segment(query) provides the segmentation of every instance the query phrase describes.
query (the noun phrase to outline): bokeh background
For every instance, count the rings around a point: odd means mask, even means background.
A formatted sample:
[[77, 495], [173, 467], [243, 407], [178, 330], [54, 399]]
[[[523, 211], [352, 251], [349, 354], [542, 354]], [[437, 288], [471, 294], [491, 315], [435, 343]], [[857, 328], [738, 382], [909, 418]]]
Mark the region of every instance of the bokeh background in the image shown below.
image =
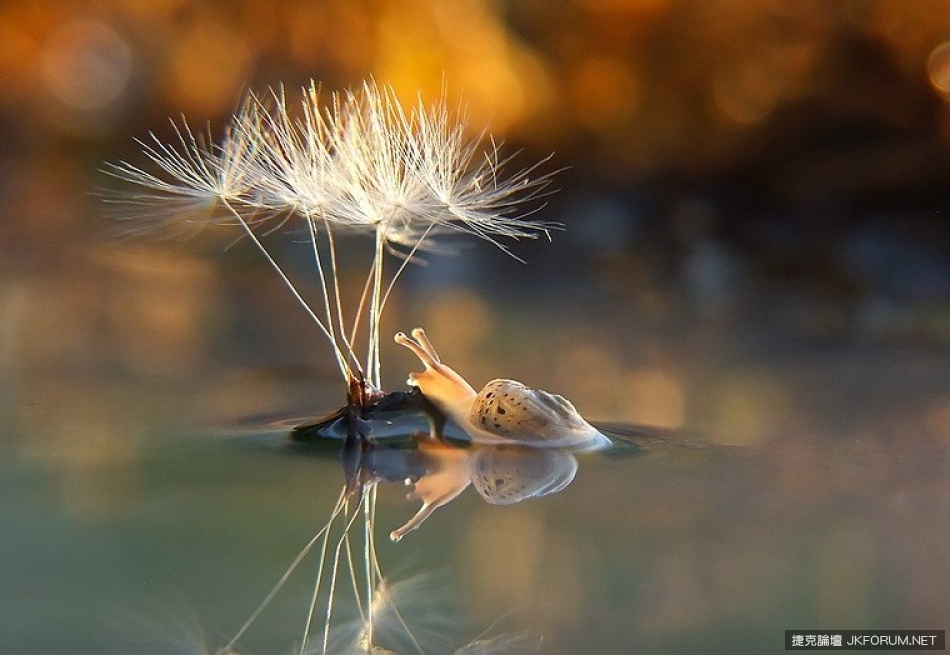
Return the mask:
[[[862, 627], [882, 615], [876, 599], [840, 614], [858, 598], [881, 598], [879, 568], [900, 561], [909, 580], [892, 616], [933, 619], [947, 598], [931, 584], [949, 571], [944, 552], [880, 538], [893, 520], [919, 529], [923, 543], [946, 543], [945, 528], [927, 518], [945, 515], [950, 495], [913, 486], [920, 469], [900, 464], [903, 450], [945, 452], [950, 442], [950, 3], [943, 0], [464, 0], [376, 1], [14, 0], [0, 4], [0, 437], [16, 456], [6, 461], [10, 489], [43, 489], [26, 500], [59, 508], [9, 545], [20, 554], [59, 535], [76, 543], [94, 572], [105, 569], [85, 522], [128, 517], [167, 470], [142, 471], [157, 433], [229, 426], [258, 415], [285, 418], [335, 409], [343, 396], [323, 340], [255, 252], [234, 233], [209, 231], [189, 241], [117, 238], [95, 190], [113, 183], [98, 171], [104, 161], [142, 161], [134, 137], [172, 138], [169, 115], [220, 132], [245, 90], [318, 81], [330, 92], [372, 77], [405, 98], [461, 98], [474, 130], [487, 126], [523, 166], [555, 153], [542, 171], [563, 169], [540, 217], [566, 224], [552, 239], [515, 245], [524, 265], [483, 244], [410, 268], [387, 312], [384, 334], [423, 324], [447, 361], [477, 386], [497, 376], [564, 393], [591, 419], [646, 425], [693, 438], [765, 449], [770, 484], [738, 485], [735, 503], [767, 487], [777, 503], [859, 509], [856, 525], [826, 532], [815, 549], [814, 592], [802, 590], [802, 606], [827, 607]], [[739, 571], [764, 607], [776, 578], [789, 582], [803, 570], [784, 549], [794, 535], [768, 534], [740, 509], [731, 538], [711, 544], [726, 559], [712, 581], [703, 576], [709, 553], [702, 525], [674, 518], [681, 509], [721, 516], [726, 501], [708, 499], [724, 487], [673, 471], [687, 498], [671, 510], [663, 476], [646, 466], [636, 524], [685, 538], [677, 548], [642, 565], [662, 604], [633, 607], [658, 640], [721, 618]], [[314, 279], [299, 241], [276, 238], [270, 243], [304, 287]], [[413, 358], [389, 345], [382, 354], [387, 388], [401, 388]], [[247, 480], [236, 494], [265, 521], [278, 500]], [[9, 616], [37, 621], [17, 612], [33, 582], [7, 573]], [[174, 529], [161, 519], [127, 543], [158, 550]], [[849, 475], [823, 475], [830, 453], [841, 447], [857, 457]], [[51, 544], [20, 568], [24, 576], [38, 574], [58, 553]], [[23, 528], [38, 519], [24, 510], [9, 496], [7, 524]], [[770, 550], [785, 568], [762, 563], [760, 576], [744, 564]], [[584, 558], [579, 535], [561, 535], [564, 552]], [[344, 243], [360, 265], [367, 242]], [[617, 471], [610, 488], [622, 494], [627, 480]], [[261, 552], [274, 545], [254, 532]], [[517, 571], [493, 568], [502, 581]], [[606, 494], [589, 485], [587, 499]], [[638, 527], [620, 525], [629, 540]]]
[[[814, 377], [844, 375], [876, 407], [874, 379], [906, 374], [881, 369], [900, 345], [899, 359], [944, 355], [950, 340], [950, 229], [946, 212], [950, 145], [950, 4], [938, 1], [783, 2], [634, 0], [555, 2], [230, 2], [104, 1], [92, 3], [7, 2], [0, 9], [0, 359], [8, 402], [31, 384], [93, 375], [103, 382], [150, 379], [158, 388], [210, 380], [241, 408], [252, 402], [265, 409], [283, 394], [233, 371], [255, 364], [319, 378], [331, 362], [318, 338], [254, 255], [239, 244], [224, 254], [234, 234], [204, 236], [188, 244], [117, 240], [94, 192], [111, 182], [98, 171], [104, 161], [141, 160], [132, 139], [152, 132], [171, 140], [169, 115], [220, 131], [245, 90], [318, 81], [329, 91], [352, 86], [371, 76], [406, 98], [461, 98], [474, 130], [487, 126], [525, 166], [553, 152], [547, 171], [564, 168], [542, 217], [567, 225], [552, 242], [519, 245], [525, 267], [481, 246], [411, 271], [386, 329], [423, 324], [475, 384], [502, 374], [568, 392], [590, 416], [675, 427], [696, 426], [724, 441], [766, 439], [813, 390]], [[913, 409], [941, 438], [947, 437], [950, 397]], [[400, 386], [409, 359], [388, 352], [390, 385]], [[785, 363], [807, 379], [783, 381], [757, 370]], [[915, 392], [929, 380], [914, 378], [903, 385]], [[317, 389], [309, 401], [332, 406]]]

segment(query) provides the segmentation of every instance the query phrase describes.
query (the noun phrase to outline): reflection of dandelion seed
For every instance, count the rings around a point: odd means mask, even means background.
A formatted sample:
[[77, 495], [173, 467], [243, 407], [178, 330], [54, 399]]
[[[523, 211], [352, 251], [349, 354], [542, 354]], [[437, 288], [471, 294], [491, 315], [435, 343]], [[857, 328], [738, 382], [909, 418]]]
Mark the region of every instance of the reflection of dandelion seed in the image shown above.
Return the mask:
[[[502, 240], [543, 235], [556, 225], [530, 219], [520, 207], [544, 194], [550, 176], [533, 177], [536, 165], [505, 177], [501, 169], [508, 163], [494, 144], [488, 152], [479, 152], [478, 140], [467, 137], [463, 124], [452, 121], [443, 101], [430, 109], [421, 103], [407, 112], [390, 89], [367, 82], [360, 90], [333, 96], [328, 107], [322, 106], [316, 86], [305, 88], [298, 116], [287, 103], [282, 89], [262, 98], [248, 94], [219, 144], [193, 132], [185, 122], [175, 127], [180, 144], [169, 146], [153, 136], [151, 142], [140, 142], [145, 155], [159, 171], [154, 174], [127, 162], [108, 166], [106, 172], [139, 188], [138, 194], [105, 194], [123, 218], [135, 221], [142, 229], [236, 223], [270, 263], [331, 344], [339, 368], [350, 389], [360, 388], [360, 394], [351, 393], [351, 402], [360, 407], [375, 398], [380, 385], [379, 320], [392, 286], [418, 250], [433, 250], [432, 238], [445, 233], [470, 234], [508, 251]], [[321, 285], [321, 308], [314, 311], [273, 258], [257, 234], [259, 226], [282, 225], [291, 219], [302, 220], [308, 232]], [[335, 236], [339, 230], [366, 232], [374, 237], [374, 257], [367, 277], [363, 299], [352, 313], [345, 314], [339, 286]], [[353, 349], [359, 329], [367, 330], [367, 350], [362, 360]], [[405, 260], [393, 273], [385, 264], [387, 251]]]
[[[307, 555], [319, 544], [319, 560], [317, 576], [308, 608], [299, 653], [378, 652], [379, 643], [388, 643], [387, 648], [399, 647], [399, 652], [414, 653], [433, 652], [423, 646], [395, 602], [396, 597], [402, 595], [403, 583], [391, 585], [385, 580], [380, 567], [375, 544], [376, 482], [370, 481], [346, 488], [342, 491], [328, 521], [301, 550], [275, 585], [238, 631], [217, 655], [228, 654], [269, 605]], [[339, 619], [338, 605], [341, 593], [350, 593], [360, 617], [355, 621], [346, 622]], [[323, 630], [318, 636], [313, 633], [313, 621], [323, 617]]]
[[458, 626], [448, 611], [451, 604], [451, 599], [444, 585], [440, 585], [433, 576], [424, 575], [411, 577], [393, 582], [384, 579], [380, 581], [373, 595], [372, 622], [369, 622], [369, 615], [342, 622], [337, 626], [330, 644], [330, 652], [355, 653], [371, 652], [373, 648], [400, 653], [451, 653]]
[[[437, 584], [431, 576], [419, 576], [393, 582], [383, 575], [377, 555], [375, 540], [376, 480], [369, 480], [343, 490], [327, 522], [311, 539], [297, 555], [275, 585], [232, 638], [216, 655], [232, 654], [240, 640], [261, 616], [309, 553], [318, 545], [318, 570], [300, 644], [299, 655], [337, 653], [391, 653], [422, 655], [429, 653], [528, 652], [524, 645], [530, 642], [517, 635], [488, 636], [488, 631], [460, 649], [454, 647], [459, 629], [458, 622], [451, 612], [451, 603], [444, 584]], [[348, 618], [340, 606], [349, 595], [357, 616]], [[323, 621], [322, 631], [314, 631], [314, 622]]]
[[121, 632], [120, 643], [113, 648], [108, 648], [107, 653], [135, 653], [141, 655], [241, 655], [236, 651], [217, 651], [212, 647], [207, 635], [201, 628], [197, 617], [190, 611], [171, 611], [168, 606], [176, 604], [163, 599], [161, 610], [142, 614], [123, 611], [120, 623]]

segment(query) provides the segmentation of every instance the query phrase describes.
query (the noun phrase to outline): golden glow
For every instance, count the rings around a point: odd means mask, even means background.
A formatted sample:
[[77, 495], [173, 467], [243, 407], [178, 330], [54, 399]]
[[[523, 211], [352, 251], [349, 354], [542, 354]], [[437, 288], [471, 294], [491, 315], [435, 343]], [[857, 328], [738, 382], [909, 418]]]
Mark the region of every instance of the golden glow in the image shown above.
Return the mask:
[[764, 375], [757, 375], [752, 372], [740, 372], [726, 376], [710, 389], [707, 400], [709, 416], [706, 424], [714, 439], [721, 443], [745, 445], [757, 445], [769, 440], [787, 419], [788, 398], [778, 381]]
[[950, 99], [950, 40], [936, 47], [930, 54], [927, 64], [927, 70], [930, 82], [934, 88], [945, 98]]
[[93, 110], [102, 108], [117, 100], [126, 89], [132, 70], [131, 53], [126, 43], [109, 25], [99, 22], [79, 20], [60, 25], [46, 40], [41, 51], [41, 66], [43, 77], [51, 92], [62, 102], [78, 110]]
[[635, 118], [635, 114], [639, 100], [640, 89], [637, 80], [629, 66], [624, 62], [615, 58], [594, 56], [581, 61], [571, 74], [569, 81], [569, 92], [577, 120], [587, 127], [596, 129], [631, 123]]
[[166, 91], [172, 98], [180, 98], [182, 103], [203, 115], [212, 115], [222, 108], [235, 103], [245, 84], [250, 53], [243, 40], [242, 35], [222, 24], [210, 20], [196, 25], [177, 36], [171, 56], [166, 64]]
[[684, 391], [678, 380], [666, 370], [658, 367], [636, 369], [625, 377], [622, 391], [628, 403], [630, 417], [638, 423], [672, 429], [680, 428], [685, 424], [686, 417]]

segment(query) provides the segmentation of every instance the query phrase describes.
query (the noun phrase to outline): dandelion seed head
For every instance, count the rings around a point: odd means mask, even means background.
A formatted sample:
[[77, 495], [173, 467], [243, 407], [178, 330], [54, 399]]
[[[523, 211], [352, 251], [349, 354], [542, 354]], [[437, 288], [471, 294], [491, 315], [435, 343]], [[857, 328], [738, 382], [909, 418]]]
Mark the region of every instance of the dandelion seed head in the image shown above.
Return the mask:
[[[430, 107], [421, 102], [406, 109], [391, 89], [371, 81], [356, 89], [331, 95], [325, 104], [315, 83], [303, 89], [299, 102], [289, 102], [281, 86], [263, 95], [247, 92], [219, 143], [202, 133], [195, 134], [184, 119], [173, 123], [178, 142], [167, 144], [154, 135], [138, 142], [153, 171], [127, 161], [107, 166], [104, 172], [132, 186], [130, 190], [103, 194], [114, 211], [138, 232], [192, 229], [218, 224], [238, 226], [271, 265], [332, 346], [339, 370], [349, 385], [359, 372], [372, 386], [380, 387], [379, 319], [394, 284], [409, 261], [421, 252], [448, 252], [438, 237], [448, 234], [475, 236], [510, 254], [508, 241], [545, 235], [560, 226], [532, 218], [537, 200], [546, 195], [551, 174], [537, 174], [542, 162], [508, 175], [503, 171], [509, 162], [492, 139], [486, 151], [479, 145], [484, 139], [470, 137], [463, 118], [450, 116], [444, 98]], [[323, 315], [316, 313], [258, 237], [301, 218], [307, 231], [320, 281]], [[338, 230], [371, 235], [375, 250], [363, 297], [349, 328], [342, 307], [334, 233]], [[366, 325], [368, 346], [365, 361], [360, 363], [352, 344], [361, 324]], [[404, 260], [385, 285], [386, 252]], [[322, 261], [321, 247], [330, 254], [327, 262]]]
[[445, 233], [468, 234], [508, 250], [500, 239], [534, 238], [560, 226], [533, 219], [525, 207], [548, 193], [551, 174], [537, 174], [538, 164], [507, 175], [502, 171], [509, 162], [492, 139], [487, 150], [479, 148], [485, 134], [470, 137], [464, 118], [451, 116], [444, 98], [429, 107], [421, 100], [409, 110], [400, 103], [392, 89], [370, 80], [357, 89], [331, 95], [325, 104], [316, 83], [302, 89], [299, 105], [289, 102], [282, 87], [261, 96], [249, 91], [220, 142], [214, 144], [206, 134], [195, 134], [184, 120], [174, 124], [178, 143], [169, 146], [154, 135], [138, 143], [155, 172], [124, 161], [106, 168], [107, 173], [136, 187], [133, 193], [109, 193], [107, 199], [128, 217], [158, 228], [180, 223], [234, 223], [232, 213], [215, 211], [223, 203], [254, 225], [277, 218], [296, 215], [332, 226], [376, 235], [398, 252], [430, 249], [424, 242]]
[[249, 140], [257, 144], [256, 177], [248, 204], [267, 211], [297, 213], [307, 217], [314, 215], [325, 209], [332, 198], [332, 190], [328, 180], [332, 163], [323, 132], [325, 128], [315, 94], [301, 102], [302, 114], [298, 119], [288, 107], [284, 91], [280, 89], [271, 91], [269, 95], [262, 98], [250, 92], [236, 119]]
[[229, 127], [219, 143], [214, 143], [209, 133], [195, 133], [183, 117], [180, 122], [170, 121], [177, 138], [177, 144], [166, 144], [153, 133], [138, 142], [144, 155], [157, 170], [153, 173], [127, 161], [106, 165], [102, 172], [136, 187], [133, 191], [111, 190], [102, 194], [119, 218], [136, 221], [141, 227], [138, 231], [148, 231], [184, 223], [200, 228], [204, 224], [231, 222], [219, 209], [222, 202], [239, 202], [253, 189], [257, 144], [251, 141], [237, 119]]

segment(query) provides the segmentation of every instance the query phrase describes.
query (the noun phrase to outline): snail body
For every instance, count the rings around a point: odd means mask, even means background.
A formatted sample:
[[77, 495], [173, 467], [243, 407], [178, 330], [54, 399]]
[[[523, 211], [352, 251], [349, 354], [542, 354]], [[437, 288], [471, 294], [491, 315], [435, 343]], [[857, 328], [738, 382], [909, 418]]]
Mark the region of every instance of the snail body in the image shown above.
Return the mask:
[[408, 383], [418, 388], [424, 396], [449, 418], [453, 420], [475, 443], [516, 443], [541, 447], [576, 447], [593, 448], [607, 445], [608, 440], [582, 417], [571, 402], [559, 395], [530, 388], [519, 382], [507, 379], [496, 379], [489, 382], [478, 392], [455, 371], [443, 363], [421, 328], [415, 328], [411, 338], [400, 332], [395, 335], [395, 341], [415, 353], [426, 367], [424, 371], [410, 373]]

